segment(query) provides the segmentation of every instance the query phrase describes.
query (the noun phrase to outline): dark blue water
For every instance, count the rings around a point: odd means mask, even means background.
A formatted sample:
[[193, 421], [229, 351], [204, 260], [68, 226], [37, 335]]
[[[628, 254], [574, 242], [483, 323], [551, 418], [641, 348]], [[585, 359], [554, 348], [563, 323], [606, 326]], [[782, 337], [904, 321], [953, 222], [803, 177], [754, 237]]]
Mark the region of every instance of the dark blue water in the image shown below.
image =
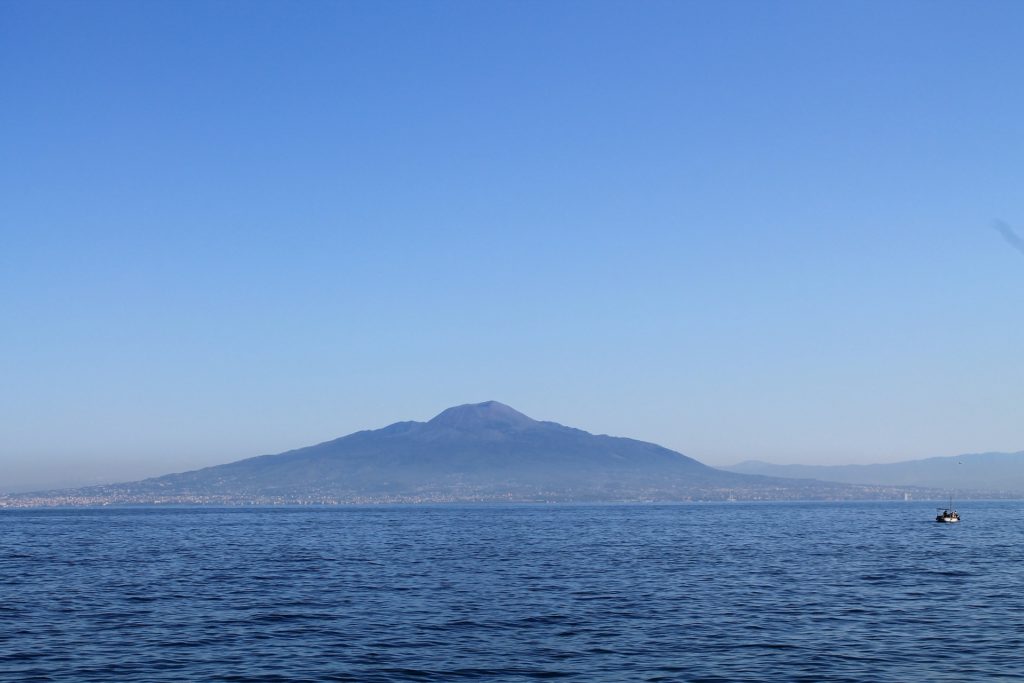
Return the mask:
[[0, 677], [4, 680], [145, 680], [521, 681], [546, 678], [582, 681], [950, 681], [1024, 680], [1024, 503], [961, 504], [961, 525], [935, 524], [933, 506], [921, 503], [548, 507], [408, 507], [327, 509], [173, 509], [0, 511]]

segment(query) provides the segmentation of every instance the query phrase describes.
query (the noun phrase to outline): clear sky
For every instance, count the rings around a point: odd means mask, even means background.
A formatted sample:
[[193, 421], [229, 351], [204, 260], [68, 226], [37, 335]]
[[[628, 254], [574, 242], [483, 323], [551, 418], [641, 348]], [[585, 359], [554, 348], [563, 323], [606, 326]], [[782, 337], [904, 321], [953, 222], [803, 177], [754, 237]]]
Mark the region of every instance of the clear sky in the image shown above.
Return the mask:
[[0, 8], [0, 490], [164, 473], [297, 447], [400, 420], [428, 418], [450, 405], [496, 398], [536, 418], [660, 443], [714, 465], [756, 459], [782, 463], [880, 462], [965, 452], [1024, 449], [1024, 255], [992, 223], [998, 218], [1024, 235], [1024, 2], [58, 2], [5, 0]]

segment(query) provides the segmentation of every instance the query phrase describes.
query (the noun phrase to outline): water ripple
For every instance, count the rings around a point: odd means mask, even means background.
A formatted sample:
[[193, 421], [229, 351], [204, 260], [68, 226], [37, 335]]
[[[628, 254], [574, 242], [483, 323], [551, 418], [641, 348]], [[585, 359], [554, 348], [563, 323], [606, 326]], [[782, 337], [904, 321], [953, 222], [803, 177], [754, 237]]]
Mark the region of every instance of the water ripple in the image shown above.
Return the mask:
[[0, 680], [35, 681], [533, 681], [793, 681], [1024, 680], [1024, 529], [1019, 502], [964, 504], [965, 521], [956, 526], [935, 525], [926, 504], [811, 504], [648, 506], [475, 506], [318, 509], [162, 509], [0, 511]]

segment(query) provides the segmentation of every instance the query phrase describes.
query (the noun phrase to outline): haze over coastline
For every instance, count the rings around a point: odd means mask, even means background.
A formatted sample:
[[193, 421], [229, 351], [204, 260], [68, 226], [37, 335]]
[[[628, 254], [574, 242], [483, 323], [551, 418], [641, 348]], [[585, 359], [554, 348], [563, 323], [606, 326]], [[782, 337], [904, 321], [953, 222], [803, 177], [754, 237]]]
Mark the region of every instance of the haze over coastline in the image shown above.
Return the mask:
[[[861, 480], [854, 483], [790, 478], [719, 470], [656, 444], [617, 436], [597, 435], [548, 421], [538, 421], [496, 400], [450, 407], [427, 422], [401, 421], [377, 430], [364, 430], [326, 442], [281, 453], [257, 456], [224, 465], [132, 482], [0, 497], [0, 508], [129, 505], [340, 505], [394, 503], [557, 503], [838, 500], [898, 500], [942, 496], [947, 491], [910, 482], [896, 486]], [[1002, 497], [1024, 494], [1024, 458], [1016, 457], [1002, 469], [1015, 472], [1010, 488], [997, 473], [975, 478], [973, 489], [963, 493]]]
[[1024, 225], [1022, 186], [1024, 4], [911, 2], [867, 7], [843, 3], [404, 3], [0, 2], [0, 151], [4, 209], [0, 214], [0, 491], [130, 480], [232, 462], [406, 419], [427, 421], [443, 407], [497, 396], [526, 412], [592, 432], [633, 435], [719, 467], [750, 460], [811, 465], [865, 464], [1024, 448], [1024, 363], [1019, 363], [1024, 275], [1015, 226]]

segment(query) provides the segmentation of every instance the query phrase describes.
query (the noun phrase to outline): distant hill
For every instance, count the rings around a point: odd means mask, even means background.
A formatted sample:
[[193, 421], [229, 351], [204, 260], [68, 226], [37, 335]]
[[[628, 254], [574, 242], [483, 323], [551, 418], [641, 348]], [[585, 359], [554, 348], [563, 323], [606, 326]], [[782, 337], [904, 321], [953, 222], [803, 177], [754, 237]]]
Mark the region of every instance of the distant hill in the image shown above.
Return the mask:
[[152, 480], [155, 485], [251, 493], [274, 491], [306, 492], [312, 489], [382, 494], [446, 488], [600, 487], [628, 482], [658, 483], [666, 475], [692, 483], [720, 483], [734, 481], [737, 475], [717, 471], [683, 455], [655, 445], [630, 439], [594, 435], [550, 422], [536, 421], [501, 403], [491, 402], [449, 408], [428, 422], [400, 422], [378, 430], [364, 431], [306, 448], [243, 460], [230, 464]]
[[400, 422], [381, 429], [359, 432], [321, 444], [277, 454], [255, 457], [220, 466], [129, 483], [6, 497], [0, 504], [72, 504], [193, 503], [234, 504], [538, 500], [551, 501], [851, 499], [903, 497], [900, 490], [782, 479], [717, 470], [679, 453], [654, 444], [631, 439], [593, 434], [551, 422], [537, 421], [501, 403], [490, 401], [449, 408], [427, 422]]
[[800, 465], [778, 465], [757, 461], [748, 461], [723, 469], [738, 473], [790, 478], [807, 479], [862, 485], [917, 486], [964, 492], [986, 492], [1008, 495], [1013, 494], [1024, 495], [1024, 451], [1013, 453], [985, 453], [923, 459], [884, 464], [828, 466]]

